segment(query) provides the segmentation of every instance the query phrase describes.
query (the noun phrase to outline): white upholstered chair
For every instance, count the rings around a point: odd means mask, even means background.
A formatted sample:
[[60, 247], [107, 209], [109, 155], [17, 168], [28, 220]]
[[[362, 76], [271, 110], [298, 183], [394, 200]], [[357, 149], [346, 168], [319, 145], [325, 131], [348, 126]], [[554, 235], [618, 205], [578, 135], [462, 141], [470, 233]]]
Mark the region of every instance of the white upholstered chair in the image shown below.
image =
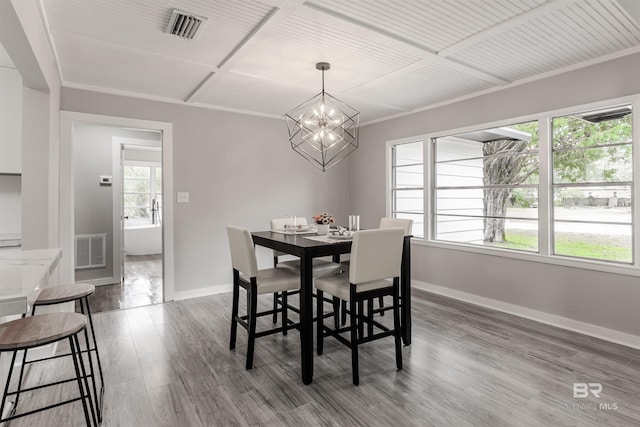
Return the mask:
[[398, 227], [403, 228], [405, 235], [411, 235], [412, 231], [413, 220], [409, 219], [394, 218], [388, 217], [382, 217], [380, 223], [379, 228], [391, 228]]
[[[300, 275], [300, 260], [296, 258], [292, 260], [280, 261], [278, 257], [289, 255], [279, 251], [273, 250], [273, 255], [274, 267], [290, 269]], [[312, 259], [313, 265], [313, 272], [314, 276], [326, 274], [333, 272], [339, 267], [339, 264], [330, 261], [317, 258]], [[288, 218], [276, 218], [270, 220], [270, 230], [283, 230], [288, 222]], [[273, 297], [273, 308], [274, 312], [273, 317], [273, 324], [277, 323], [277, 312], [278, 302], [281, 301], [283, 295], [279, 293], [275, 293]], [[307, 226], [307, 221], [305, 217], [296, 217], [296, 224], [298, 225]]]
[[[317, 351], [320, 356], [323, 351], [323, 340], [325, 336], [335, 336], [338, 340], [351, 348], [352, 356], [352, 368], [353, 384], [359, 385], [358, 344], [394, 335], [397, 370], [402, 369], [402, 358], [399, 301], [399, 280], [403, 247], [404, 228], [384, 228], [355, 232], [351, 252], [350, 272], [319, 277], [314, 280], [317, 293]], [[348, 302], [350, 322], [347, 327], [332, 329], [324, 325], [323, 298], [325, 293]], [[368, 302], [370, 311], [374, 298], [389, 295], [393, 297], [393, 329], [374, 321], [372, 316], [365, 316], [363, 312], [364, 301]], [[347, 332], [351, 333], [348, 340], [339, 334]], [[364, 323], [367, 323], [367, 336], [364, 336]], [[381, 331], [374, 335], [374, 327]]]
[[[297, 324], [290, 323], [287, 312], [286, 292], [300, 289], [300, 276], [291, 270], [282, 268], [258, 269], [254, 245], [250, 232], [245, 228], [234, 226], [227, 226], [227, 230], [233, 270], [233, 292], [230, 343], [230, 350], [235, 349], [237, 328], [238, 323], [248, 331], [248, 343], [246, 369], [251, 369], [253, 364], [254, 344], [255, 338], [280, 332], [286, 335], [288, 329], [296, 328]], [[273, 314], [271, 310], [264, 312], [257, 313], [257, 303], [258, 295], [273, 293], [283, 292], [283, 300], [282, 308], [277, 310], [282, 313], [282, 327], [256, 333], [256, 318], [262, 316]], [[240, 317], [238, 313], [239, 291], [240, 286], [247, 292], [247, 315]]]
[[[388, 217], [382, 217], [380, 221], [379, 227], [380, 229], [387, 228], [393, 228], [398, 227], [403, 229], [405, 236], [411, 235], [412, 231], [413, 220], [409, 219], [394, 218]], [[379, 304], [380, 310], [378, 310], [380, 315], [384, 316], [385, 309], [383, 311], [384, 304], [383, 297], [379, 297]], [[348, 270], [350, 265], [350, 260], [346, 260], [341, 263], [342, 268]], [[346, 322], [346, 318], [343, 310], [342, 321], [343, 326]], [[345, 308], [346, 303], [343, 303], [343, 308]]]

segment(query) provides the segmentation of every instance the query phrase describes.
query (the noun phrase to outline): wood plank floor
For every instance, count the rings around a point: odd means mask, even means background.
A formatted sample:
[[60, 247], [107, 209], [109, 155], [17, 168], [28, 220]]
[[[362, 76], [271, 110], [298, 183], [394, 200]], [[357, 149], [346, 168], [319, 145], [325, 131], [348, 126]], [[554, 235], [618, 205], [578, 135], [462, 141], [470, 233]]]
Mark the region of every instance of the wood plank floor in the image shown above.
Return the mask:
[[[313, 385], [303, 386], [300, 375], [298, 333], [292, 330], [288, 336], [274, 335], [257, 339], [253, 371], [245, 371], [246, 332], [239, 328], [237, 350], [228, 351], [231, 294], [225, 294], [119, 311], [97, 313], [95, 318], [106, 381], [104, 426], [317, 426], [640, 426], [640, 351], [414, 289], [413, 294], [413, 345], [404, 348], [404, 369], [396, 372], [392, 338], [363, 345], [360, 356], [361, 372], [360, 387], [351, 385], [350, 350], [328, 337], [323, 355], [314, 359], [315, 372]], [[12, 426], [84, 425], [79, 402], [12, 422]], [[33, 369], [28, 378], [30, 384], [63, 374], [70, 364], [59, 359]], [[67, 383], [60, 392], [43, 392], [20, 401], [23, 411], [42, 401], [72, 394], [74, 388]], [[602, 384], [601, 398], [573, 399], [573, 382]], [[260, 303], [266, 309], [271, 299], [264, 296]], [[264, 318], [257, 327], [271, 325]]]
[[163, 291], [162, 254], [156, 255], [128, 255], [125, 262], [125, 273], [124, 284], [119, 284], [96, 286], [96, 292], [89, 297], [93, 313], [139, 307], [161, 303], [163, 299]]

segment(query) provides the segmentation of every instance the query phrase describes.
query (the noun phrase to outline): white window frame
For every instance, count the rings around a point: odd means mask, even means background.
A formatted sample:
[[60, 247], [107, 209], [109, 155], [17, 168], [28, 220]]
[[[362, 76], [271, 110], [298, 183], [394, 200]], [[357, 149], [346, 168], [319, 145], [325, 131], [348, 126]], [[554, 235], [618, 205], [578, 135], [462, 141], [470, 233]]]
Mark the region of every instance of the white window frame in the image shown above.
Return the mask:
[[[154, 199], [156, 195], [163, 195], [163, 192], [157, 193], [156, 190], [157, 186], [156, 171], [158, 168], [162, 169], [162, 165], [161, 162], [156, 162], [132, 160], [123, 160], [123, 166], [129, 166], [150, 167], [150, 201]], [[151, 217], [148, 219], [125, 219], [125, 224], [130, 226], [143, 225], [149, 225], [153, 223]], [[124, 188], [124, 183], [127, 179], [123, 176], [123, 190]], [[123, 204], [123, 211], [128, 207]], [[149, 210], [151, 213], [152, 206], [149, 204]], [[123, 194], [134, 194], [123, 191]]]
[[[424, 190], [425, 238], [411, 240], [414, 244], [438, 248], [459, 250], [460, 251], [550, 264], [640, 277], [640, 212], [640, 208], [636, 209], [635, 204], [640, 202], [640, 94], [563, 108], [530, 115], [509, 118], [409, 137], [386, 142], [386, 214], [391, 215], [391, 200], [392, 146], [397, 144], [411, 142], [422, 139], [424, 143]], [[538, 253], [526, 252], [507, 249], [433, 240], [434, 229], [432, 208], [434, 191], [433, 140], [439, 138], [451, 135], [535, 120], [539, 121], [539, 161], [540, 167], [538, 197]], [[634, 178], [632, 218], [633, 242], [633, 260], [631, 264], [621, 264], [609, 261], [576, 258], [552, 254], [551, 242], [552, 224], [552, 204], [551, 149], [552, 145], [551, 124], [552, 117], [578, 113], [578, 112], [599, 109], [622, 104], [632, 104], [633, 138], [633, 174]]]
[[[393, 178], [394, 166], [393, 150], [395, 146], [400, 145], [419, 142], [423, 142], [423, 154], [426, 147], [424, 138], [420, 137], [417, 138], [407, 138], [399, 140], [387, 141], [386, 146], [386, 162], [388, 171], [386, 175], [386, 203], [385, 212], [387, 217], [394, 217], [394, 203], [393, 196], [395, 187]], [[423, 206], [422, 216], [423, 214], [424, 230], [424, 235], [427, 236], [427, 230], [426, 223], [428, 219]], [[423, 176], [427, 168], [424, 155], [423, 156]], [[426, 196], [425, 189], [426, 189], [424, 181], [423, 182], [422, 190], [424, 195], [423, 200]], [[416, 237], [415, 238], [421, 239], [425, 237]], [[419, 190], [421, 188], [416, 187], [415, 190]]]

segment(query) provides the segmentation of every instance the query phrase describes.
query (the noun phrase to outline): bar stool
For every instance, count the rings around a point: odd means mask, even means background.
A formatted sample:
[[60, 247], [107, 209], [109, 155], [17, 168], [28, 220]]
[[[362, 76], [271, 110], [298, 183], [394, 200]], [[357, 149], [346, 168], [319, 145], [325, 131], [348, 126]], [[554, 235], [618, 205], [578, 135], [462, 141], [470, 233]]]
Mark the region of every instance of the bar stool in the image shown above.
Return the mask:
[[[7, 397], [11, 395], [16, 395], [16, 401], [9, 415], [5, 418], [0, 419], [0, 423], [19, 418], [66, 404], [81, 400], [87, 426], [92, 424], [97, 426], [97, 423], [86, 373], [77, 334], [86, 329], [87, 317], [78, 313], [49, 313], [24, 318], [0, 324], [0, 353], [7, 352], [13, 353], [8, 375], [0, 407], [0, 417], [4, 410]], [[75, 378], [17, 390], [9, 393], [9, 389], [17, 352], [65, 340], [66, 338], [69, 342], [71, 353], [64, 355], [72, 357], [76, 374]], [[74, 398], [15, 415], [19, 396], [22, 393], [69, 382], [74, 380], [78, 382], [79, 396]], [[91, 414], [90, 418], [89, 407]]]
[[[100, 423], [102, 420], [102, 415], [104, 388], [104, 382], [102, 368], [96, 340], [94, 326], [88, 301], [88, 297], [95, 292], [95, 286], [90, 284], [82, 283], [77, 284], [54, 286], [43, 289], [38, 296], [32, 307], [32, 316], [35, 315], [36, 309], [38, 307], [78, 301], [80, 306], [81, 313], [87, 316], [91, 332], [93, 344], [89, 343], [88, 328], [84, 328], [86, 350], [79, 349], [80, 353], [88, 353], [89, 369], [89, 376], [92, 381], [93, 394], [96, 407], [97, 418]], [[23, 361], [20, 373], [18, 385], [19, 392], [22, 383], [24, 368], [26, 364], [37, 362], [54, 358], [68, 356], [68, 354], [60, 355], [26, 362], [27, 352], [26, 350], [23, 355]], [[95, 352], [100, 378], [100, 394], [98, 395], [93, 363], [92, 352]], [[18, 400], [16, 397], [16, 407]]]

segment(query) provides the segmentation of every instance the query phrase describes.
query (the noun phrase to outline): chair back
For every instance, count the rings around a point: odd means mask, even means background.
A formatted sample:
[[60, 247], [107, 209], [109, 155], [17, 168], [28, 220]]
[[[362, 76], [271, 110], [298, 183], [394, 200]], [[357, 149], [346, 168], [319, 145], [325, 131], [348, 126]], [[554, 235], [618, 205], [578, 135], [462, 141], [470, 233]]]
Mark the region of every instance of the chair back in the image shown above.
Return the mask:
[[258, 273], [257, 261], [253, 241], [250, 233], [246, 228], [229, 225], [227, 227], [227, 231], [233, 268], [241, 272], [250, 277], [256, 277]]
[[388, 217], [382, 217], [380, 223], [379, 228], [387, 228], [400, 227], [404, 229], [405, 235], [410, 235], [412, 231], [413, 220], [409, 219], [392, 218]]
[[404, 229], [399, 227], [393, 228], [384, 228], [360, 231], [354, 234], [350, 259], [349, 278], [350, 283], [357, 284], [375, 280], [391, 278], [400, 276], [404, 234]]

